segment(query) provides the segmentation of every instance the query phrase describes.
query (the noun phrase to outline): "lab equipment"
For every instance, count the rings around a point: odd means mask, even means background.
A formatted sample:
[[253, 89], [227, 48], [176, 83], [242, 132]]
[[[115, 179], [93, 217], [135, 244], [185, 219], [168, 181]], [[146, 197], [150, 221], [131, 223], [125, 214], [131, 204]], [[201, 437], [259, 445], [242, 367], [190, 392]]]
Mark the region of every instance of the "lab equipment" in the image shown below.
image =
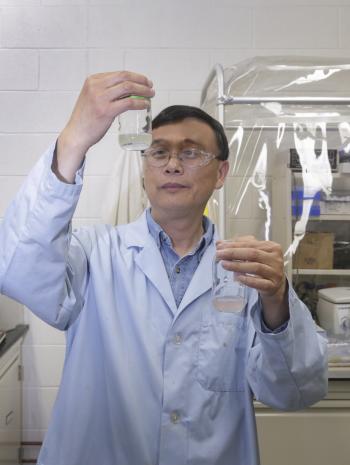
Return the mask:
[[318, 291], [319, 300], [317, 306], [317, 314], [321, 327], [323, 328], [332, 334], [340, 334], [350, 336], [350, 287], [335, 287], [331, 288], [325, 288]]

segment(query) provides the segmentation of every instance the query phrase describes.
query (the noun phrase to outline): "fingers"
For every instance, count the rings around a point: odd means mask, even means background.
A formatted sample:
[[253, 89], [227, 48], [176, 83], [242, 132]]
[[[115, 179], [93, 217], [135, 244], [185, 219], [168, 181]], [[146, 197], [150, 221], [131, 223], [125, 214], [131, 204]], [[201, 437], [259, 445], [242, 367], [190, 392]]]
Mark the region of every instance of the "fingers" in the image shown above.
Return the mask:
[[248, 286], [256, 289], [263, 294], [272, 295], [280, 288], [284, 280], [284, 267], [282, 250], [280, 245], [271, 241], [258, 241], [252, 236], [246, 236], [237, 238], [233, 241], [220, 241], [217, 245], [217, 259], [222, 260], [223, 267], [237, 274], [237, 279]]
[[[115, 85], [106, 89], [105, 94], [108, 101], [112, 101], [120, 99], [126, 98], [132, 95], [141, 96], [147, 98], [153, 97], [155, 93], [153, 89], [147, 86], [142, 85], [137, 83], [134, 83], [130, 81], [125, 81]], [[141, 99], [133, 99], [136, 100], [143, 100]]]
[[223, 267], [228, 270], [233, 271], [241, 275], [248, 276], [258, 277], [274, 281], [278, 281], [284, 273], [283, 266], [283, 262], [277, 259], [270, 259], [269, 262], [243, 261], [222, 260]]
[[276, 293], [280, 288], [282, 281], [278, 281], [278, 287], [275, 281], [271, 279], [265, 279], [259, 276], [243, 275], [236, 275], [236, 279], [243, 284], [247, 286], [255, 289], [261, 293], [267, 295], [272, 295]]
[[126, 71], [117, 71], [115, 72], [102, 73], [95, 75], [96, 77], [103, 80], [106, 87], [111, 87], [123, 82], [132, 82], [140, 84], [147, 87], [152, 88], [153, 86], [153, 82], [145, 76], [134, 72]]
[[[124, 111], [132, 109], [144, 109], [149, 107], [150, 103], [148, 99], [154, 96], [155, 93], [152, 87], [152, 82], [142, 75], [130, 72], [123, 72], [103, 73], [90, 76], [85, 82], [83, 95], [87, 97], [87, 102], [90, 102], [92, 113], [100, 118], [105, 116], [109, 118], [113, 118]], [[146, 97], [145, 99], [135, 99], [127, 98], [132, 95], [136, 95]]]
[[109, 98], [110, 101], [114, 100], [118, 98], [123, 98], [132, 95], [138, 95], [146, 97], [154, 97], [153, 82], [144, 76], [139, 74], [127, 71], [116, 71], [118, 72], [102, 73], [93, 75], [87, 78], [85, 82], [85, 86], [92, 94], [104, 92]]
[[222, 264], [224, 268], [237, 273], [242, 274], [248, 274], [256, 276], [269, 277], [271, 273], [269, 264], [250, 261], [242, 261], [222, 260]]
[[276, 256], [282, 258], [282, 251], [280, 245], [271, 241], [259, 241], [254, 238], [253, 240], [231, 241], [233, 242], [226, 241], [217, 244], [217, 258], [223, 260], [231, 260], [246, 261], [262, 263], [269, 263], [270, 260], [275, 260]]
[[223, 262], [224, 267], [236, 273], [236, 279], [247, 286], [255, 289], [262, 294], [271, 296], [276, 294], [280, 290], [283, 285], [285, 278], [283, 267], [276, 263], [276, 266], [272, 265], [261, 264], [246, 262]]

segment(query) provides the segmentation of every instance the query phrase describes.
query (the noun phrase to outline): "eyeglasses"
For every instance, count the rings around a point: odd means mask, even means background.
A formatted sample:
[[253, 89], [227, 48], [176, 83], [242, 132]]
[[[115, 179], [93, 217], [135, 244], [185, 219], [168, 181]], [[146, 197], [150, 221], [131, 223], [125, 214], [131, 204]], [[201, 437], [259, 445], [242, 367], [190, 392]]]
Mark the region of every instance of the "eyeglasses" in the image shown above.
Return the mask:
[[211, 153], [206, 152], [196, 148], [190, 148], [184, 149], [179, 152], [175, 150], [172, 151], [164, 148], [154, 148], [156, 147], [147, 149], [141, 153], [141, 156], [144, 157], [148, 164], [154, 167], [160, 168], [166, 166], [170, 160], [173, 154], [176, 154], [177, 159], [180, 160], [183, 165], [188, 168], [195, 168], [205, 166], [209, 164], [211, 160], [218, 158], [218, 156]]

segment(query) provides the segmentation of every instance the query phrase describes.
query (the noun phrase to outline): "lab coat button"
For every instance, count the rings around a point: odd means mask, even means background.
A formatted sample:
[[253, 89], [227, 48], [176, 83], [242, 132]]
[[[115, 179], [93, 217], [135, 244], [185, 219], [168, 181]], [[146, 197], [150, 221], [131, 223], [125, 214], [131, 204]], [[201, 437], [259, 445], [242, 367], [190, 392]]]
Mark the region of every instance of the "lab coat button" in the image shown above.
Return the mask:
[[181, 344], [183, 339], [181, 335], [182, 334], [177, 333], [177, 335], [176, 333], [173, 339], [173, 341], [175, 345], [179, 345]]
[[174, 411], [170, 414], [171, 421], [173, 424], [177, 424], [180, 420], [180, 414], [178, 412]]

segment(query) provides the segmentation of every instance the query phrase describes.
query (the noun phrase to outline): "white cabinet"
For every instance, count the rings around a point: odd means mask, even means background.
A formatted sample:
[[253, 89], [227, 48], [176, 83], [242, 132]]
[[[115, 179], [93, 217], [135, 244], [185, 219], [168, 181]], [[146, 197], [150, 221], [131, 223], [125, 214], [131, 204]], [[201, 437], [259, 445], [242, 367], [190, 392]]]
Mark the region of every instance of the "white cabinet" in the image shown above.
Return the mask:
[[0, 462], [7, 465], [18, 464], [21, 439], [21, 389], [20, 372], [21, 368], [20, 361], [20, 346], [21, 340], [18, 340], [0, 359]]
[[349, 465], [350, 461], [350, 381], [330, 381], [329, 392], [327, 398], [305, 410], [296, 412], [282, 412], [273, 410], [259, 403], [255, 405], [261, 461], [261, 465]]

